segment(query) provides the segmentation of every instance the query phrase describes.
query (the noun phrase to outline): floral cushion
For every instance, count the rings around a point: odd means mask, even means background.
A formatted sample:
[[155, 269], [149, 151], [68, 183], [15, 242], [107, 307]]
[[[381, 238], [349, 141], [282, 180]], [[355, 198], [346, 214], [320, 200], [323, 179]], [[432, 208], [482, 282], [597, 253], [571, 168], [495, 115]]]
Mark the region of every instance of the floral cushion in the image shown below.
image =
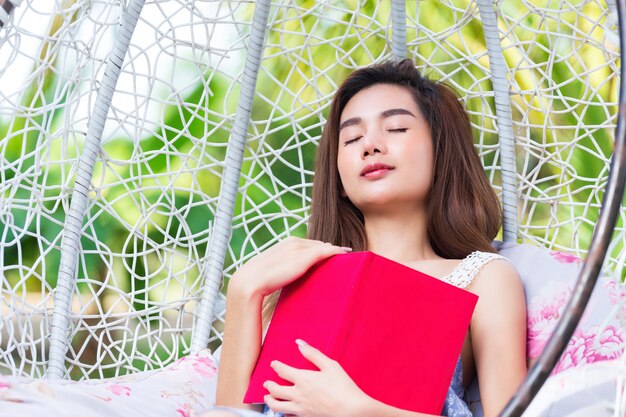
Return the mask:
[[[580, 258], [571, 254], [525, 245], [503, 244], [499, 252], [511, 261], [519, 272], [525, 288], [527, 308], [527, 355], [531, 362], [541, 354], [563, 313], [567, 303], [571, 297], [582, 262]], [[582, 366], [593, 362], [616, 359], [622, 355], [625, 340], [624, 327], [626, 323], [626, 292], [623, 285], [603, 273], [599, 278], [583, 316], [563, 355], [554, 368], [553, 375], [570, 368]]]
[[[567, 416], [573, 409], [571, 400], [563, 400], [573, 395], [577, 397], [576, 408], [604, 406], [614, 398], [617, 375], [614, 370], [619, 368], [625, 344], [626, 306], [626, 292], [623, 285], [603, 273], [598, 280], [584, 314], [565, 350], [548, 379], [524, 416]], [[567, 303], [571, 297], [582, 263], [580, 258], [572, 254], [526, 245], [499, 243], [498, 248], [500, 254], [508, 258], [517, 269], [524, 285], [527, 307], [527, 356], [530, 365], [541, 354], [563, 313]], [[477, 383], [470, 387], [469, 396], [475, 417], [482, 416]], [[593, 371], [594, 379], [587, 378]], [[607, 380], [613, 381], [612, 385], [606, 385]], [[583, 415], [605, 415], [592, 413]], [[574, 394], [576, 390], [580, 390], [579, 395]]]
[[0, 376], [0, 417], [41, 417], [132, 417], [136, 416], [165, 417], [192, 417], [198, 415], [202, 410], [214, 405], [217, 365], [210, 352], [206, 350], [198, 354], [181, 358], [166, 368], [159, 370], [148, 371], [112, 379], [76, 381], [38, 379], [10, 376]]

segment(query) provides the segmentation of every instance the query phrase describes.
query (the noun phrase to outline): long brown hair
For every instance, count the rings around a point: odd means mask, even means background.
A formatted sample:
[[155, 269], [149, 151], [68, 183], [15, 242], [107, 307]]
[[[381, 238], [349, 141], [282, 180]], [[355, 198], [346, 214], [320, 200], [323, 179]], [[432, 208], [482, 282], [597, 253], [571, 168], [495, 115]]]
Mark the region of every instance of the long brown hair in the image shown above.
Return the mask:
[[443, 83], [436, 83], [422, 76], [410, 60], [406, 59], [399, 62], [390, 61], [357, 70], [346, 79], [336, 92], [318, 149], [312, 193], [311, 213], [307, 238], [330, 242], [337, 245], [351, 247], [355, 250], [366, 250], [366, 241], [363, 216], [347, 197], [342, 196], [342, 188], [337, 165], [340, 117], [348, 101], [361, 90], [379, 84], [397, 85], [407, 89], [412, 95], [430, 127], [434, 152], [433, 183], [427, 199], [428, 233], [433, 250], [443, 258], [462, 259], [475, 250], [492, 251], [491, 242], [498, 232], [501, 222], [501, 213], [499, 201], [486, 176], [482, 165], [474, 146], [470, 123], [467, 115], [455, 92]]
[[[308, 234], [308, 238], [350, 247], [356, 250], [367, 250], [363, 215], [343, 193], [337, 165], [340, 117], [348, 101], [360, 91], [373, 85], [386, 84], [401, 86], [410, 92], [429, 125], [434, 148], [433, 182], [427, 200], [428, 230], [429, 239], [435, 253], [444, 258], [460, 260], [476, 250], [494, 252], [491, 243], [501, 226], [501, 211], [499, 201], [487, 178], [475, 148], [469, 119], [456, 93], [445, 84], [433, 81], [421, 75], [411, 60], [406, 59], [398, 62], [390, 61], [356, 70], [344, 81], [335, 94], [320, 142], [316, 160]], [[264, 316], [271, 314], [276, 298], [276, 294], [267, 301]]]

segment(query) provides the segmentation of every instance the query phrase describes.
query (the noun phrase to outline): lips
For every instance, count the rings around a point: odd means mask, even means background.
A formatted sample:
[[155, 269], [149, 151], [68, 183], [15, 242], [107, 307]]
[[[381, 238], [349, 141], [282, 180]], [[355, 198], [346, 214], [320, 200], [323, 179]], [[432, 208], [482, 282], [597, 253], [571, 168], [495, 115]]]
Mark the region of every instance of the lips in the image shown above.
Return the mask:
[[390, 171], [394, 169], [394, 167], [381, 163], [373, 163], [375, 164], [370, 164], [364, 167], [360, 174], [363, 177], [371, 176]]

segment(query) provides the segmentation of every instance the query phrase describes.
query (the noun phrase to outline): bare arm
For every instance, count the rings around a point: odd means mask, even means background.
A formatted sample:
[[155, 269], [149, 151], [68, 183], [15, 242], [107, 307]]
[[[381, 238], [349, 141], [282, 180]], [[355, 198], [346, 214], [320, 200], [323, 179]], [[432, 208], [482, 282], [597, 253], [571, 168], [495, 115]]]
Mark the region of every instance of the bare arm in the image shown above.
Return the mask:
[[243, 404], [243, 399], [251, 375], [260, 352], [262, 332], [261, 319], [261, 311], [263, 296], [248, 289], [234, 276], [228, 288], [225, 324], [217, 387], [216, 405], [221, 405], [262, 411], [262, 405]]
[[244, 404], [243, 399], [260, 352], [262, 341], [262, 305], [264, 297], [298, 278], [318, 261], [351, 250], [322, 242], [290, 237], [253, 258], [237, 271], [231, 280], [227, 293], [225, 325], [220, 365], [218, 374], [216, 404], [260, 411], [263, 405]]
[[479, 383], [481, 400], [485, 417], [497, 416], [516, 391], [526, 375], [526, 311], [524, 291], [517, 271], [507, 261], [495, 261], [486, 265], [469, 288], [480, 296], [471, 323], [471, 336]]

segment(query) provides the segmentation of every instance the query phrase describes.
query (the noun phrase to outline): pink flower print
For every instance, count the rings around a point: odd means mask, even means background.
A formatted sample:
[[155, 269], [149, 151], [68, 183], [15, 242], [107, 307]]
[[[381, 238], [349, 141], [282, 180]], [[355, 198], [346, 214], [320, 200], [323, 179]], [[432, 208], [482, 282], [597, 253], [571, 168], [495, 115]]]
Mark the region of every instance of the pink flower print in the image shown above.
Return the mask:
[[593, 348], [594, 346], [593, 339], [595, 335], [586, 335], [576, 332], [572, 337], [562, 357], [555, 367], [552, 373], [555, 374], [577, 366], [593, 362], [592, 358], [595, 354]]
[[598, 344], [594, 361], [609, 360], [618, 358], [622, 355], [624, 348], [624, 338], [623, 329], [612, 326], [607, 326], [601, 333], [597, 335], [597, 342]]
[[176, 411], [178, 413], [179, 417], [189, 417], [191, 416], [190, 409], [189, 405], [186, 404], [181, 407], [177, 408]]
[[619, 319], [626, 319], [626, 289], [623, 284], [618, 283], [615, 279], [608, 279], [604, 285], [608, 289], [609, 293], [609, 299], [612, 305], [617, 305], [618, 303], [622, 307], [618, 314], [619, 314]]
[[541, 354], [557, 323], [560, 318], [564, 308], [571, 295], [572, 291], [570, 287], [562, 283], [553, 282], [549, 284], [543, 289], [539, 295], [530, 300], [528, 307], [527, 327], [528, 329], [528, 357], [535, 358]]
[[169, 369], [182, 371], [191, 370], [203, 377], [211, 377], [215, 375], [218, 370], [212, 357], [199, 354], [197, 355], [187, 356], [180, 359]]
[[1, 381], [0, 382], [0, 389], [7, 389], [11, 388], [11, 384], [7, 382]]
[[622, 334], [622, 330], [609, 326], [601, 332], [599, 326], [593, 326], [583, 331], [577, 330], [572, 337], [562, 357], [555, 367], [553, 374], [561, 372], [567, 369], [584, 365], [599, 361], [616, 358], [622, 354], [624, 340]]
[[199, 355], [193, 363], [193, 367], [196, 372], [200, 375], [204, 377], [211, 377], [215, 375], [217, 371], [217, 369], [212, 359], [208, 357], [201, 357]]
[[573, 263], [580, 262], [581, 258], [573, 254], [565, 252], [557, 251], [551, 251], [550, 254], [554, 259], [561, 263]]
[[128, 387], [123, 385], [117, 384], [112, 384], [106, 387], [106, 389], [107, 389], [117, 396], [130, 396], [131, 394], [131, 389]]

